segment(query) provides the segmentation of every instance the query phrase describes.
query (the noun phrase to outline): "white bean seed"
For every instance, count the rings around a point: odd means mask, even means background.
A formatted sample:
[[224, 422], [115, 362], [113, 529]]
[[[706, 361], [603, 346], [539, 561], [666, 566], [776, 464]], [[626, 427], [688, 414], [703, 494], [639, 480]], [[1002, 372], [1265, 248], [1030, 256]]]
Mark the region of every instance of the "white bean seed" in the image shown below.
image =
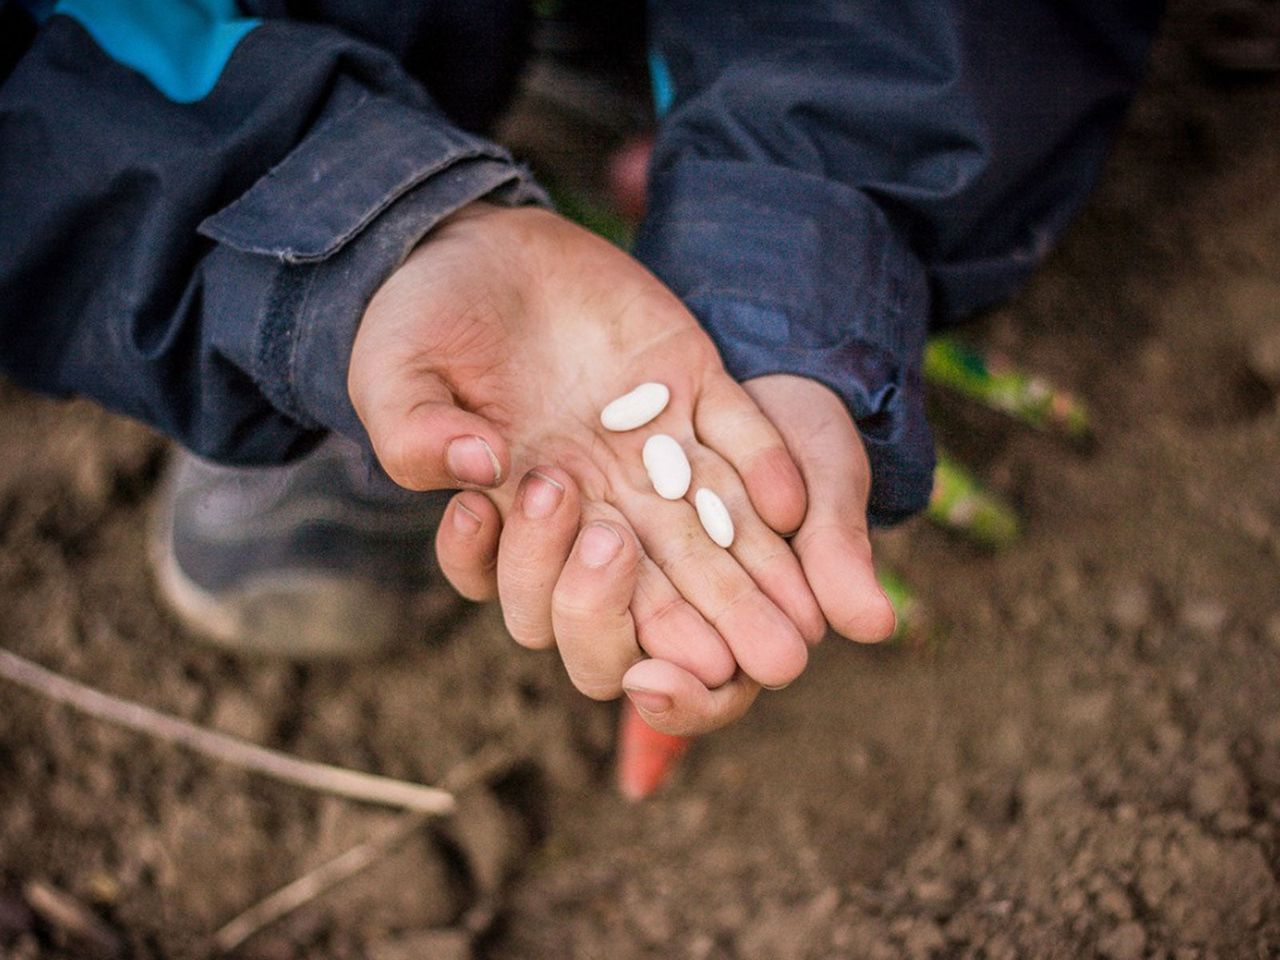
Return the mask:
[[623, 432], [635, 429], [653, 420], [665, 409], [670, 399], [670, 391], [666, 385], [656, 382], [649, 382], [640, 385], [631, 391], [609, 403], [601, 412], [600, 419], [603, 426], [610, 431]]
[[645, 442], [642, 454], [643, 462], [655, 491], [664, 498], [670, 500], [679, 500], [686, 494], [691, 482], [691, 469], [688, 459], [678, 441], [666, 434], [654, 434]]
[[712, 490], [700, 487], [695, 493], [695, 504], [698, 516], [705, 530], [713, 542], [726, 549], [732, 545], [735, 533], [732, 517], [722, 499]]

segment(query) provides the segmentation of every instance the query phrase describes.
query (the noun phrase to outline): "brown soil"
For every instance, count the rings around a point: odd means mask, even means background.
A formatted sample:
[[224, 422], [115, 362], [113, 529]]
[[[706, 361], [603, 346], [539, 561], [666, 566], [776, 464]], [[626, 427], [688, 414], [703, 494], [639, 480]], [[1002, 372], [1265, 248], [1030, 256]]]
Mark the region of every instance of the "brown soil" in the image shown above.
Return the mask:
[[[494, 609], [481, 609], [390, 659], [357, 668], [240, 661], [192, 644], [158, 606], [143, 559], [143, 526], [164, 448], [151, 434], [82, 403], [61, 404], [5, 389], [0, 400], [0, 641], [5, 647], [111, 691], [307, 757], [431, 782], [483, 744], [534, 738], [530, 759], [467, 799], [463, 813], [248, 943], [244, 957], [749, 958], [1259, 957], [1280, 955], [1280, 153], [1280, 81], [1227, 84], [1198, 68], [1181, 21], [1174, 19], [1100, 190], [1065, 245], [1018, 300], [976, 330], [986, 342], [1078, 389], [1094, 405], [1100, 441], [1088, 455], [947, 401], [940, 434], [1029, 517], [1026, 541], [992, 557], [920, 523], [881, 538], [881, 551], [916, 583], [937, 624], [928, 641], [877, 650], [827, 641], [801, 682], [764, 698], [742, 724], [696, 743], [672, 788], [646, 805], [626, 805], [609, 787], [613, 709], [574, 695], [553, 657], [525, 653], [506, 640]], [[20, 958], [110, 955], [205, 957], [210, 932], [249, 904], [380, 827], [388, 815], [243, 775], [69, 713], [9, 686], [0, 686], [0, 957]], [[69, 909], [51, 911], [35, 883], [74, 899]], [[458, 924], [497, 909], [474, 943]]]

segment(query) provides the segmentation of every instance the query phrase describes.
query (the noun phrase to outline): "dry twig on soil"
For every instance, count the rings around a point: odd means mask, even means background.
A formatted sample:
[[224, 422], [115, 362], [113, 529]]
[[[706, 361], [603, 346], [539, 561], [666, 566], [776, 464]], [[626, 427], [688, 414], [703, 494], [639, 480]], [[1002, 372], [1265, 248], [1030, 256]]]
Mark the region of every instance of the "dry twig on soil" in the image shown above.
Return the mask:
[[24, 898], [34, 912], [50, 925], [73, 938], [83, 947], [87, 946], [96, 956], [113, 958], [123, 955], [124, 944], [119, 936], [94, 913], [69, 894], [45, 882], [32, 880], [23, 887]]
[[[423, 827], [430, 818], [426, 813], [407, 813], [367, 839], [334, 858], [325, 862], [259, 901], [223, 926], [214, 935], [213, 946], [220, 953], [229, 953], [262, 930], [371, 866]], [[460, 791], [508, 769], [522, 758], [522, 754], [500, 745], [490, 745], [455, 766], [442, 781], [443, 786], [454, 791]], [[468, 926], [482, 922], [481, 913], [468, 913]]]
[[456, 808], [456, 798], [447, 790], [304, 760], [220, 733], [73, 681], [8, 651], [0, 649], [0, 676], [39, 694], [101, 720], [111, 722], [171, 744], [183, 746], [205, 756], [294, 785], [355, 800], [409, 810], [417, 814], [434, 815], [451, 814]]

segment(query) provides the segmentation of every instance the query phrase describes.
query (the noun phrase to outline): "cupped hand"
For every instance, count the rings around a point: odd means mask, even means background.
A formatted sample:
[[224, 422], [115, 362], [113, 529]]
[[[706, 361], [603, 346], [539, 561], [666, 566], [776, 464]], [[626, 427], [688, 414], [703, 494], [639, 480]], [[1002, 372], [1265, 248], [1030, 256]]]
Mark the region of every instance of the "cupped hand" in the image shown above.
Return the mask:
[[870, 466], [857, 428], [845, 405], [831, 389], [806, 377], [778, 374], [747, 380], [744, 387], [782, 435], [804, 479], [808, 498], [807, 513], [790, 541], [829, 626], [843, 637], [867, 644], [882, 641], [893, 635], [897, 620], [892, 606], [875, 575], [867, 519], [867, 506], [871, 483]]
[[[823, 616], [797, 561], [779, 534], [798, 527], [806, 514], [805, 487], [781, 437], [742, 388], [726, 375], [712, 344], [674, 295], [625, 253], [552, 213], [534, 209], [503, 209], [476, 203], [437, 228], [378, 292], [366, 311], [354, 345], [348, 379], [350, 396], [387, 474], [408, 489], [473, 488], [454, 502], [440, 529], [443, 565], [462, 592], [480, 598], [496, 587], [512, 637], [530, 648], [558, 645], [573, 683], [593, 698], [618, 696], [625, 676], [639, 707], [672, 706], [649, 711], [666, 730], [719, 724], [747, 707], [758, 683], [777, 687], [797, 677], [823, 627]], [[653, 491], [640, 459], [644, 439], [659, 431], [677, 438], [690, 458], [695, 480], [685, 501], [665, 501]], [[668, 385], [673, 399], [657, 420], [635, 431], [611, 434], [599, 425], [599, 412], [609, 401], [647, 380]], [[727, 552], [710, 541], [697, 520], [691, 499], [700, 485], [719, 492], [734, 517], [738, 537]], [[454, 536], [481, 558], [464, 570], [446, 558]], [[501, 526], [500, 545], [487, 572], [489, 535]]]
[[[888, 638], [895, 629], [895, 613], [875, 575], [866, 517], [871, 478], [867, 459], [857, 429], [839, 398], [826, 387], [805, 377], [774, 375], [748, 381], [744, 386], [783, 436], [804, 478], [808, 494], [808, 509], [790, 541], [829, 626], [845, 638], [870, 644]], [[740, 680], [719, 690], [705, 690], [691, 675], [655, 658], [631, 665], [623, 683], [644, 693], [631, 696], [648, 723], [670, 733], [698, 733], [727, 724], [743, 714], [758, 691]], [[495, 508], [479, 494], [459, 493], [438, 533], [438, 554], [454, 582], [472, 596], [487, 596], [493, 590], [499, 554], [512, 542], [500, 536], [501, 520]], [[581, 624], [609, 624], [617, 616], [618, 598], [629, 594], [632, 573], [626, 564], [598, 569], [582, 562], [580, 552], [571, 557], [562, 574], [566, 589], [558, 595]], [[548, 526], [571, 526], [567, 516], [549, 518]], [[590, 637], [589, 627], [568, 635]]]

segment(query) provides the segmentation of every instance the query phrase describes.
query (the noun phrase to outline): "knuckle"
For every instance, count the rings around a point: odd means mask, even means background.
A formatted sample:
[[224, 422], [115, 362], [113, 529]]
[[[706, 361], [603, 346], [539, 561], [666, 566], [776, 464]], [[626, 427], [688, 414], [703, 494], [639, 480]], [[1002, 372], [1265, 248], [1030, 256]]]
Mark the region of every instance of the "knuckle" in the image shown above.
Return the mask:
[[790, 542], [793, 549], [797, 554], [802, 555], [808, 553], [813, 543], [815, 533], [812, 523], [805, 523], [794, 533], [790, 536]]
[[699, 527], [697, 531], [698, 537], [697, 541], [688, 530], [681, 534], [676, 542], [669, 545], [669, 548], [653, 558], [658, 569], [673, 583], [678, 582], [677, 577], [682, 567], [692, 567], [696, 569], [700, 565], [698, 555], [702, 547], [701, 537], [705, 536]]
[[862, 552], [859, 547], [859, 541], [865, 541], [865, 535], [858, 537], [862, 529], [857, 519], [829, 519], [809, 518], [791, 540], [796, 551], [802, 553], [819, 547], [824, 541], [844, 552]]
[[605, 612], [604, 605], [595, 597], [576, 590], [562, 590], [558, 589], [553, 596], [553, 608], [555, 617], [569, 625], [578, 625], [598, 622]]
[[745, 608], [756, 607], [764, 597], [752, 582], [738, 583], [735, 578], [714, 571], [709, 575], [711, 582], [711, 594], [715, 599], [715, 604], [707, 618], [712, 624], [719, 628], [725, 619]]
[[410, 489], [420, 489], [416, 472], [417, 464], [412, 439], [400, 431], [380, 436], [374, 443], [379, 462], [390, 478], [400, 486]]
[[636, 612], [636, 625], [638, 630], [652, 630], [664, 621], [673, 617], [681, 611], [686, 602], [683, 597], [676, 595], [652, 605], [647, 605]]
[[763, 571], [785, 563], [789, 564], [795, 562], [795, 556], [792, 550], [784, 543], [776, 544], [772, 540], [756, 549], [743, 559], [750, 563], [752, 568]]
[[594, 631], [599, 630], [603, 623], [615, 616], [628, 605], [630, 594], [619, 600], [615, 590], [611, 590], [612, 583], [602, 583], [597, 580], [575, 576], [561, 576], [553, 589], [551, 603], [555, 617], [570, 627], [580, 629], [587, 625]]

